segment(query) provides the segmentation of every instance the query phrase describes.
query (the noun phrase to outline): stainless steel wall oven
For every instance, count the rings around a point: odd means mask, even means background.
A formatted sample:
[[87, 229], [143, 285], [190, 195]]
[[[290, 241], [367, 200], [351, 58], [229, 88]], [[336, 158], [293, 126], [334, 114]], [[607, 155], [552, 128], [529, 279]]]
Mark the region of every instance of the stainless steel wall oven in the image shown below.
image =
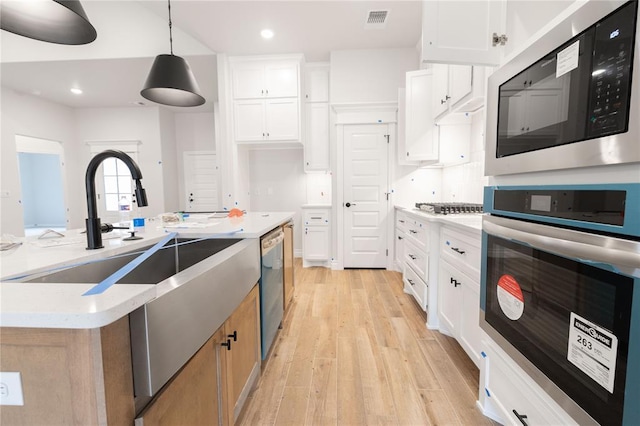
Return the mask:
[[488, 80], [486, 170], [487, 175], [500, 175], [536, 171], [624, 163], [640, 162], [640, 82], [638, 14], [638, 0], [624, 2], [618, 1], [591, 1], [573, 4], [571, 15], [490, 76]]
[[637, 424], [640, 420], [640, 289], [640, 183], [599, 185], [486, 187], [484, 209], [482, 247], [481, 328], [580, 424]]

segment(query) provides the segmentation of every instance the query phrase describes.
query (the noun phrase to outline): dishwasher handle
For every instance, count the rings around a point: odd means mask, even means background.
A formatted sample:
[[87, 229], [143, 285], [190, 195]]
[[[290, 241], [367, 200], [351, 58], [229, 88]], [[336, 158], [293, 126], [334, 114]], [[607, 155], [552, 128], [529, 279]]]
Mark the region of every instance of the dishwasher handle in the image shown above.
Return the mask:
[[266, 237], [262, 239], [261, 243], [262, 255], [266, 254], [268, 252], [272, 249], [279, 244], [284, 241], [284, 231], [280, 230], [270, 234]]

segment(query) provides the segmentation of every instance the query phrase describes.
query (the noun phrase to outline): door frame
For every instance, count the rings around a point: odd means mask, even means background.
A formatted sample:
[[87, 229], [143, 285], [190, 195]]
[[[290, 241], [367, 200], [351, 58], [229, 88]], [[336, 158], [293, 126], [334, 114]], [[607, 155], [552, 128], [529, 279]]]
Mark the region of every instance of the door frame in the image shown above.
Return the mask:
[[[333, 211], [333, 221], [336, 225], [332, 233], [334, 237], [332, 245], [334, 255], [331, 262], [331, 268], [337, 270], [344, 270], [344, 218], [343, 214], [344, 194], [344, 134], [345, 126], [359, 124], [389, 124], [389, 141], [387, 153], [388, 168], [387, 175], [388, 191], [391, 192], [393, 162], [395, 161], [394, 148], [396, 144], [396, 131], [398, 102], [378, 102], [376, 103], [333, 104], [332, 108], [335, 113], [336, 136], [335, 155], [336, 160], [335, 165], [332, 169], [332, 173], [336, 177], [334, 185], [335, 191], [335, 207]], [[386, 265], [387, 270], [393, 270], [393, 248], [388, 246], [391, 239], [387, 238], [387, 245], [388, 253]], [[387, 236], [393, 236], [393, 220], [387, 220]], [[394, 206], [390, 201], [387, 206], [387, 217], [393, 217]]]

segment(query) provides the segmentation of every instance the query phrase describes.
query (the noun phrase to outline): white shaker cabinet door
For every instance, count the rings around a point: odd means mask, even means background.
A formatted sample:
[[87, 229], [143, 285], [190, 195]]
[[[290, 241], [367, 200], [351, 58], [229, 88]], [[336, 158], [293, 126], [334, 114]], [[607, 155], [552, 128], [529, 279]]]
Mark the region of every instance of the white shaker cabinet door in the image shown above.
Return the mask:
[[264, 75], [264, 64], [259, 62], [249, 61], [247, 62], [240, 62], [233, 65], [232, 75], [233, 93], [234, 99], [243, 99], [260, 98], [265, 96], [266, 83]]
[[309, 103], [305, 104], [306, 118], [305, 157], [305, 171], [318, 170], [329, 170], [329, 107], [328, 103]]
[[423, 0], [422, 5], [423, 12], [422, 62], [485, 65], [499, 65], [502, 52], [501, 45], [493, 46], [493, 32], [499, 36], [504, 33], [506, 10], [505, 1], [499, 0]]
[[270, 98], [281, 97], [298, 97], [298, 63], [294, 61], [275, 61], [265, 64], [265, 78], [266, 84], [265, 89], [266, 91], [265, 96]]
[[256, 100], [251, 100], [235, 101], [234, 106], [234, 129], [236, 141], [256, 141], [266, 139], [265, 122], [265, 109], [263, 100], [258, 99]]
[[298, 102], [296, 98], [280, 98], [278, 99], [269, 99], [265, 100], [266, 110], [266, 136], [268, 140], [279, 140], [283, 141], [290, 140], [299, 140], [299, 117]]
[[406, 88], [405, 131], [406, 159], [410, 161], [427, 161], [434, 162], [438, 161], [438, 129], [433, 119], [432, 83], [433, 75], [431, 70], [406, 72]]

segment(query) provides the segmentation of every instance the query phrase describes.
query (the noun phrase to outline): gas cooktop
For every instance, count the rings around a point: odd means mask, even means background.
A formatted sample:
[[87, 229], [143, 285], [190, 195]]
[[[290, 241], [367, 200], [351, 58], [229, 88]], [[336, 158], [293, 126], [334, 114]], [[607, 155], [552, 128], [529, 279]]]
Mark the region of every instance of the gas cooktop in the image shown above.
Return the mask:
[[449, 214], [472, 213], [483, 213], [483, 208], [482, 204], [455, 202], [451, 202], [449, 203], [416, 203], [415, 206], [420, 210], [428, 213], [448, 215]]

